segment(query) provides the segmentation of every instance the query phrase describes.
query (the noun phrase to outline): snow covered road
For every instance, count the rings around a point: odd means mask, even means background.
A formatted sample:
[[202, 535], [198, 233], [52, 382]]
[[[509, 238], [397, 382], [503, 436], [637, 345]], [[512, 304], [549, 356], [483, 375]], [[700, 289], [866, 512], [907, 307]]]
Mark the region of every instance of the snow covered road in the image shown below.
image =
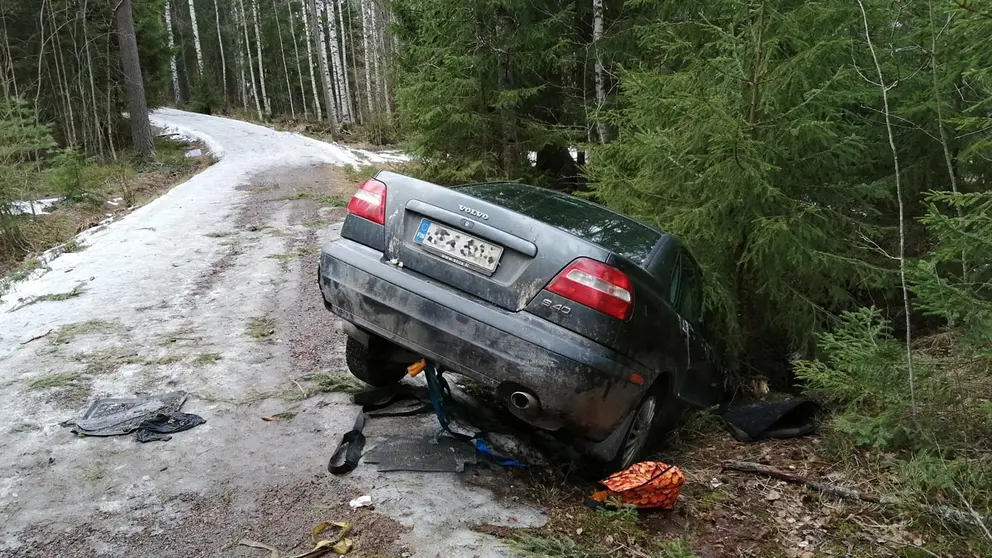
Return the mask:
[[[336, 236], [343, 210], [321, 205], [320, 198], [349, 195], [354, 188], [340, 167], [395, 161], [399, 156], [366, 152], [228, 119], [162, 108], [152, 121], [170, 132], [199, 138], [221, 159], [215, 165], [120, 220], [80, 235], [85, 250], [56, 257], [42, 275], [16, 284], [0, 303], [0, 556], [259, 556], [259, 551], [237, 546], [241, 538], [261, 540], [285, 550], [305, 548], [311, 526], [320, 521], [353, 521], [356, 526], [356, 556], [505, 556], [507, 548], [470, 527], [487, 524], [523, 527], [542, 523], [542, 515], [528, 506], [497, 501], [490, 491], [448, 474], [379, 473], [364, 465], [346, 478], [327, 475], [325, 463], [341, 434], [350, 428], [357, 410], [343, 393], [326, 393], [301, 399], [299, 382], [315, 373], [344, 373], [342, 337], [337, 322], [322, 308], [313, 278], [318, 246]], [[183, 410], [203, 416], [208, 423], [163, 442], [139, 444], [129, 437], [76, 439], [61, 423], [78, 415], [95, 396], [175, 391], [186, 390], [191, 396]], [[431, 416], [373, 424], [369, 434], [431, 432]], [[350, 510], [347, 501], [361, 494], [371, 494], [376, 510]], [[499, 482], [500, 471], [479, 470], [471, 474]], [[260, 418], [282, 412], [294, 417], [273, 423]]]

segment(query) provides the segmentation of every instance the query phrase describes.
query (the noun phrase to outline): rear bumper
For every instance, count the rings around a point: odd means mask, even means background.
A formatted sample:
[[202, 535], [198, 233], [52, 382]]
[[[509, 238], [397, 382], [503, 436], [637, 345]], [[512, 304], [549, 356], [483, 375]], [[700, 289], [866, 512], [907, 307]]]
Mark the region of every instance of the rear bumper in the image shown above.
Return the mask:
[[[322, 250], [319, 271], [320, 286], [326, 304], [337, 315], [357, 326], [434, 360], [444, 367], [496, 387], [498, 395], [504, 403], [511, 393], [521, 388], [538, 396], [543, 417], [563, 424], [590, 441], [603, 441], [639, 402], [647, 387], [626, 380], [634, 372], [624, 358], [607, 348], [529, 313], [506, 311], [415, 273], [382, 261], [382, 253], [347, 239], [339, 239]], [[529, 421], [542, 427], [548, 421]]]

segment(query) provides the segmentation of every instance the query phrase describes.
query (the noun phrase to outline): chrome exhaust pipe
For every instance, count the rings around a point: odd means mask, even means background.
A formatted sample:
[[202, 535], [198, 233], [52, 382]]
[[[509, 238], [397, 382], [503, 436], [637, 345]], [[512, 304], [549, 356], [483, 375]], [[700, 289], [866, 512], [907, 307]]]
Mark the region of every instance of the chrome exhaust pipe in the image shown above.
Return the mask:
[[515, 408], [521, 411], [530, 411], [535, 410], [539, 407], [539, 403], [536, 397], [532, 393], [521, 391], [516, 391], [511, 394], [509, 400], [511, 405]]

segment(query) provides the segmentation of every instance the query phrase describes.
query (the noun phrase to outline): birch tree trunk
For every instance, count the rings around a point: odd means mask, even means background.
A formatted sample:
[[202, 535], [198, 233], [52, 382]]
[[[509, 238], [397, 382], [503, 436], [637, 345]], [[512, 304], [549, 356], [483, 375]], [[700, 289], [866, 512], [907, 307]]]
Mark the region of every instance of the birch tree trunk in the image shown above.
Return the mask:
[[154, 157], [155, 153], [144, 88], [131, 8], [131, 0], [111, 0], [111, 6], [116, 5], [116, 26], [121, 60], [121, 64], [128, 100], [132, 139], [135, 147], [143, 157]]
[[371, 50], [374, 94], [377, 104], [381, 96], [381, 84], [380, 63], [379, 56], [380, 52], [379, 43], [379, 23], [377, 19], [375, 0], [370, 0], [369, 5], [369, 19], [371, 27], [371, 34], [370, 38]]
[[308, 61], [308, 65], [316, 116], [318, 121], [323, 119], [323, 116], [316, 83], [316, 79], [314, 71], [313, 50], [314, 38], [310, 26], [309, 6], [305, 3], [301, 3], [302, 12], [306, 38], [306, 46]]
[[[355, 114], [359, 122], [365, 117], [363, 115], [364, 111], [362, 107], [361, 96], [361, 88], [359, 80], [358, 68], [356, 54], [356, 48], [351, 48], [351, 62], [350, 67], [354, 69], [355, 85], [358, 89], [355, 93], [354, 104]], [[354, 17], [349, 17], [347, 21], [347, 37], [354, 37], [352, 24]], [[342, 0], [343, 4], [347, 0]], [[346, 64], [348, 62], [346, 58]]]
[[338, 43], [337, 21], [334, 10], [335, 0], [325, 0], [325, 6], [329, 35], [331, 62], [340, 112], [340, 121], [350, 123], [352, 120], [345, 91], [343, 74], [344, 69], [340, 54]]
[[240, 9], [240, 18], [242, 25], [245, 43], [245, 50], [247, 54], [248, 66], [248, 72], [250, 76], [251, 91], [259, 120], [263, 120], [263, 115], [258, 92], [254, 69], [254, 62], [252, 58], [251, 45], [248, 30], [247, 19], [243, 0], [238, 0]]
[[94, 71], [88, 35], [86, 15], [88, 0], [83, 0], [82, 8], [83, 16], [83, 41], [89, 80], [89, 87], [92, 105], [93, 115], [93, 119], [99, 152], [102, 158], [105, 154], [104, 151], [102, 127], [99, 115], [98, 102], [96, 94]]
[[289, 17], [291, 35], [293, 40], [294, 52], [294, 57], [296, 64], [303, 105], [304, 117], [309, 119], [309, 111], [307, 102], [307, 98], [302, 69], [300, 62], [300, 57], [295, 28], [295, 17], [292, 8], [291, 0], [287, 0], [286, 4]]
[[381, 23], [377, 28], [380, 38], [381, 48], [379, 49], [380, 63], [382, 70], [380, 77], [382, 86], [383, 104], [387, 115], [391, 117], [392, 115], [388, 82], [389, 78], [387, 65], [389, 49], [389, 45], [388, 32], [389, 28], [388, 24], [391, 17], [390, 11], [387, 9], [383, 14]]
[[[235, 35], [236, 39], [236, 64], [238, 68], [237, 82], [237, 86], [240, 95], [242, 107], [247, 110], [248, 106], [248, 96], [247, 83], [245, 73], [245, 59], [243, 41], [240, 31]], [[237, 25], [237, 8], [235, 5], [235, 21]]]
[[219, 49], [222, 65], [222, 73], [223, 93], [226, 105], [228, 101], [228, 94], [227, 73], [226, 60], [224, 46], [223, 36], [220, 23], [219, 6], [218, 7], [219, 0], [214, 0], [215, 12], [215, 20]]
[[317, 52], [318, 64], [322, 79], [328, 124], [331, 128], [332, 136], [337, 136], [337, 116], [335, 112], [335, 105], [330, 77], [326, 52], [324, 35], [320, 20], [320, 12], [317, 11], [315, 0], [309, 0], [310, 11], [310, 15], [313, 19], [311, 29], [317, 28], [313, 38]]
[[341, 63], [344, 85], [344, 95], [347, 105], [347, 111], [351, 118], [352, 123], [357, 120], [354, 109], [351, 93], [347, 52], [347, 41], [349, 36], [346, 32], [344, 24], [343, 15], [345, 4], [344, 0], [336, 0], [337, 6], [338, 25], [341, 33]]
[[62, 92], [62, 97], [68, 133], [68, 140], [70, 144], [75, 144], [78, 139], [73, 111], [70, 86], [59, 33], [61, 27], [56, 20], [53, 3], [49, 0], [48, 2], [51, 21], [54, 26], [52, 30], [53, 50], [52, 54], [56, 72], [56, 77], [59, 87]]
[[[316, 26], [319, 36], [320, 55], [322, 55], [325, 65], [321, 67], [323, 79], [326, 79], [330, 85], [331, 99], [333, 102], [333, 112], [335, 120], [340, 121], [340, 100], [335, 90], [333, 58], [328, 58], [328, 53], [330, 46], [327, 40], [326, 23], [325, 11], [322, 6], [315, 3], [317, 11], [315, 16]], [[329, 107], [328, 112], [332, 112]]]
[[[597, 111], [602, 110], [606, 102], [606, 97], [604, 79], [604, 69], [601, 56], [598, 48], [603, 32], [603, 0], [593, 0], [593, 44], [595, 59], [594, 73], [595, 77], [595, 93], [596, 97]], [[596, 125], [598, 137], [601, 144], [605, 144], [609, 140], [606, 125], [598, 115], [596, 117]]]
[[262, 99], [264, 103], [265, 113], [266, 117], [271, 117], [272, 113], [270, 99], [266, 91], [263, 56], [262, 38], [260, 34], [257, 4], [259, 0], [251, 0], [253, 11], [253, 22], [256, 39], [256, 44], [258, 59], [258, 70]]
[[296, 120], [295, 106], [292, 88], [288, 71], [288, 66], [286, 60], [284, 45], [276, 0], [272, 0], [273, 16], [276, 22], [280, 51], [287, 88], [287, 93], [290, 105], [292, 119]]
[[189, 0], [189, 7], [194, 44], [197, 60], [198, 76], [202, 76], [203, 70], [203, 57], [202, 50], [198, 28], [195, 11], [194, 0]]
[[[8, 93], [10, 87], [12, 87], [14, 97], [19, 97], [17, 82], [17, 78], [13, 64], [13, 60], [10, 45], [6, 22], [6, 17], [0, 17], [0, 22], [2, 22], [2, 29], [4, 41], [5, 57], [6, 55], [4, 70], [5, 72], [9, 70], [10, 74], [10, 84], [5, 80], [4, 84], [5, 88], [5, 93]], [[6, 10], [3, 2], [0, 2], [0, 13], [6, 14]]]
[[181, 106], [180, 93], [179, 78], [176, 61], [175, 44], [173, 30], [170, 4], [171, 0], [165, 0], [164, 5], [164, 15], [167, 34], [168, 47], [170, 52], [169, 59], [174, 97], [174, 101], [177, 106]]
[[370, 43], [370, 31], [368, 19], [368, 9], [367, 2], [370, 0], [359, 0], [362, 12], [363, 42], [363, 62], [365, 77], [366, 95], [369, 115], [373, 115], [375, 110], [373, 102], [373, 88], [371, 76]]

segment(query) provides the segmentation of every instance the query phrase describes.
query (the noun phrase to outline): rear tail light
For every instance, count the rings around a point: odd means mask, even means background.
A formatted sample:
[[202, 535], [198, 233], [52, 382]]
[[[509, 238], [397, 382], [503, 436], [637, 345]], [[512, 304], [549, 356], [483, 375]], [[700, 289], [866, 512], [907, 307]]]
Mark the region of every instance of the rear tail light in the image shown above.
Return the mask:
[[365, 181], [354, 195], [350, 201], [347, 208], [349, 213], [384, 226], [385, 214], [385, 206], [387, 189], [385, 184], [373, 178]]
[[629, 277], [620, 270], [606, 264], [586, 258], [578, 258], [557, 275], [548, 287], [549, 291], [622, 320], [628, 320], [633, 309], [633, 289]]

